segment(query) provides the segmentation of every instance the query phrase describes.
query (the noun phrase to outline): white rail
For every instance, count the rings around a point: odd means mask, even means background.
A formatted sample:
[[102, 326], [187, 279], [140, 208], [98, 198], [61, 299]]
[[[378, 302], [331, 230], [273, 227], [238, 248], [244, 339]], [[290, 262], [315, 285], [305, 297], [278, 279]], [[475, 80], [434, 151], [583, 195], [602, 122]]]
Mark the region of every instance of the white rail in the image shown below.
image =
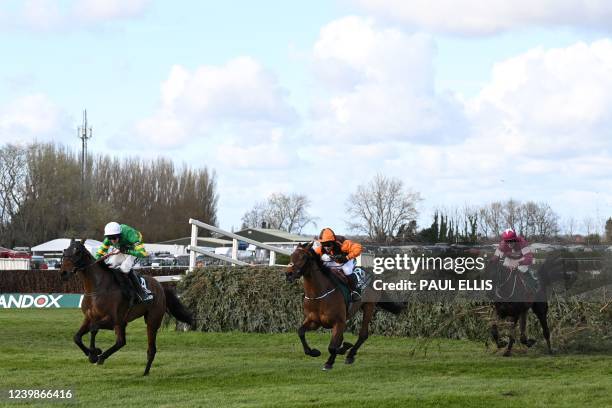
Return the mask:
[[[238, 260], [238, 241], [242, 241], [270, 251], [269, 265], [273, 266], [276, 265], [276, 253], [291, 255], [292, 251], [290, 250], [259, 242], [249, 238], [241, 236], [237, 234], [223, 230], [219, 228], [191, 218], [189, 222], [192, 226], [191, 240], [189, 248], [190, 252], [189, 272], [193, 270], [196, 264], [196, 253], [229, 262], [233, 265], [249, 265], [246, 262]], [[217, 233], [227, 237], [232, 238], [233, 241], [231, 258], [206, 251], [197, 246], [199, 227]]]

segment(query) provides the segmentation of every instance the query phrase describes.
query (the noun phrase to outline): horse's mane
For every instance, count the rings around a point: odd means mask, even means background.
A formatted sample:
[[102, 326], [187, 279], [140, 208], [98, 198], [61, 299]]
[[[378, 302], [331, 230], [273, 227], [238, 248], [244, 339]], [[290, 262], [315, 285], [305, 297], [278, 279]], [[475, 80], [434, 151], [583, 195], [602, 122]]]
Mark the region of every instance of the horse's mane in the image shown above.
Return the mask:
[[[79, 253], [84, 257], [86, 262], [88, 262], [88, 266], [92, 266], [95, 261], [95, 257], [87, 249], [84, 244], [84, 240], [79, 241], [75, 240], [73, 245], [77, 245]], [[104, 270], [110, 272], [111, 270], [110, 266], [103, 262], [97, 262], [98, 266]]]
[[335, 277], [333, 273], [329, 267], [325, 266], [319, 255], [314, 251], [313, 246], [314, 242], [312, 241], [305, 244], [297, 245], [306, 251], [308, 256], [308, 259], [315, 262], [315, 263], [319, 269], [323, 274], [325, 276], [333, 281]]

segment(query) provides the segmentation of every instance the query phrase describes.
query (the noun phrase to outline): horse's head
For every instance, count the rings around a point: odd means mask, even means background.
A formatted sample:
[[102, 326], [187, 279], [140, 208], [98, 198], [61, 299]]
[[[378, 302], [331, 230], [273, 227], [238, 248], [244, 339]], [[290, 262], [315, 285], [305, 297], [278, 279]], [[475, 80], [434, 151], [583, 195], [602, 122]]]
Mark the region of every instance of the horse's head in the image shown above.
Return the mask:
[[89, 253], [82, 242], [72, 239], [68, 248], [66, 248], [63, 252], [60, 268], [61, 278], [66, 281], [77, 272], [77, 270], [85, 268], [90, 262], [90, 258]]
[[304, 274], [304, 270], [307, 264], [312, 257], [312, 243], [307, 244], [298, 244], [295, 250], [290, 257], [290, 263], [287, 265], [286, 276], [287, 281], [291, 283], [300, 278]]

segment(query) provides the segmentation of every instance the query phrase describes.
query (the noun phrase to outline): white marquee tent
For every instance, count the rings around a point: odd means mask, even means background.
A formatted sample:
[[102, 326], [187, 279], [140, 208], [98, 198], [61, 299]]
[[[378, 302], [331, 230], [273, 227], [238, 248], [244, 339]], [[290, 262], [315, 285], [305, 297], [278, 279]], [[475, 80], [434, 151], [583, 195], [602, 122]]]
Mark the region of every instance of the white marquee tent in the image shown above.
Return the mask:
[[[40, 255], [61, 254], [63, 250], [69, 247], [71, 239], [66, 238], [59, 238], [47, 242], [31, 248], [32, 254], [35, 255]], [[94, 254], [102, 243], [100, 241], [89, 239], [85, 240], [85, 246], [90, 253]]]

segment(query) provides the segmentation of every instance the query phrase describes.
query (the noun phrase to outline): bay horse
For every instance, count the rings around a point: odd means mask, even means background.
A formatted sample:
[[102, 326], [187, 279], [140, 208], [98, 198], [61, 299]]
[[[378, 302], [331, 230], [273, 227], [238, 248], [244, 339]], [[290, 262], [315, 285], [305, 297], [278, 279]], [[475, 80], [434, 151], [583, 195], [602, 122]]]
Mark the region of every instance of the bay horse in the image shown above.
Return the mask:
[[[530, 308], [538, 319], [542, 329], [543, 336], [546, 342], [548, 353], [552, 354], [549, 328], [547, 318], [548, 309], [547, 290], [550, 284], [561, 279], [567, 280], [565, 260], [558, 256], [554, 256], [547, 259], [536, 271], [539, 284], [537, 291], [531, 291], [523, 278], [522, 273], [516, 269], [512, 271], [503, 266], [499, 261], [493, 261], [489, 263], [489, 269], [488, 273], [493, 282], [493, 304], [498, 320], [491, 325], [490, 333], [498, 349], [508, 346], [503, 355], [507, 357], [511, 356], [513, 346], [516, 341], [516, 324], [520, 321], [520, 342], [528, 347], [532, 347], [537, 341], [526, 336], [527, 314]], [[498, 324], [500, 319], [511, 319], [511, 328], [508, 342], [502, 341], [499, 335]]]
[[[78, 273], [83, 283], [84, 297], [81, 305], [81, 309], [84, 315], [84, 319], [78, 331], [74, 336], [74, 341], [91, 363], [103, 364], [106, 359], [126, 344], [126, 327], [127, 323], [143, 316], [146, 323], [148, 343], [146, 368], [143, 375], [148, 375], [156, 353], [156, 337], [165, 313], [168, 312], [177, 319], [188, 324], [193, 325], [193, 320], [191, 314], [181, 303], [172, 289], [162, 287], [158, 281], [149, 276], [144, 277], [148, 287], [154, 295], [154, 300], [149, 304], [138, 304], [134, 305], [123, 295], [120, 285], [115, 279], [113, 273], [105, 263], [96, 261], [82, 243], [73, 239], [68, 248], [64, 250], [60, 268], [62, 280], [66, 280]], [[116, 342], [104, 352], [95, 346], [95, 338], [99, 329], [115, 330]], [[86, 348], [81, 338], [90, 331], [90, 346]]]
[[[305, 354], [312, 357], [317, 357], [321, 355], [320, 351], [309, 346], [305, 337], [306, 332], [322, 327], [332, 329], [332, 336], [328, 347], [329, 357], [322, 370], [331, 370], [337, 355], [343, 355], [348, 351], [345, 363], [350, 365], [354, 362], [357, 351], [367, 339], [369, 334], [369, 324], [373, 317], [376, 305], [394, 314], [398, 314], [405, 308], [404, 304], [389, 302], [354, 302], [348, 311], [344, 297], [334, 281], [330, 278], [329, 274], [324, 272], [324, 267], [319, 257], [312, 248], [312, 242], [308, 244], [298, 245], [292, 254], [286, 272], [286, 280], [291, 283], [303, 276], [304, 294], [304, 321], [297, 331]], [[363, 319], [356, 345], [343, 341], [343, 335], [347, 326], [347, 322], [360, 308], [363, 313]]]

